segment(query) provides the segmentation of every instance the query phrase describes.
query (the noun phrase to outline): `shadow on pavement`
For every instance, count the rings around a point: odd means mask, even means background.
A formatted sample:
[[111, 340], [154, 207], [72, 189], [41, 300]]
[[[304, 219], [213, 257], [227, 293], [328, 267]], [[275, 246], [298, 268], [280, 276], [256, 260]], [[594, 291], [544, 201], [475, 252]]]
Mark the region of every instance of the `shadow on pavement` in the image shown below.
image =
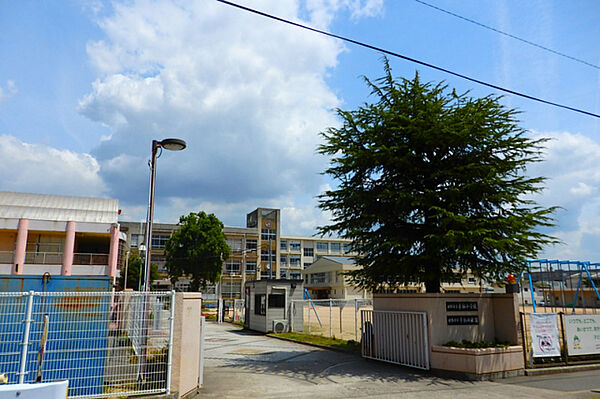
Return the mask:
[[[393, 383], [422, 382], [429, 386], [450, 386], [456, 379], [437, 377], [428, 372], [388, 363], [364, 359], [357, 355], [348, 354], [314, 348], [316, 349], [308, 351], [281, 351], [269, 350], [262, 353], [243, 355], [234, 359], [228, 359], [226, 367], [238, 373], [260, 374], [284, 377], [314, 384], [322, 383], [327, 381], [335, 383], [342, 380], [347, 381], [352, 380], [366, 382]], [[235, 333], [246, 335], [242, 330]], [[247, 335], [255, 335], [253, 332]]]

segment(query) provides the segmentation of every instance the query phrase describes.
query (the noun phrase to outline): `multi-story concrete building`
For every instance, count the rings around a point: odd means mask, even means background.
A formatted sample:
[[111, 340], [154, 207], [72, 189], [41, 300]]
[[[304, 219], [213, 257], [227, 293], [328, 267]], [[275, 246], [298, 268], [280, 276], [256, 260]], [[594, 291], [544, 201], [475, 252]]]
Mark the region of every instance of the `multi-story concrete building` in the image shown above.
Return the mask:
[[[243, 288], [246, 280], [272, 279], [301, 279], [301, 272], [321, 256], [344, 257], [355, 255], [349, 252], [350, 241], [342, 239], [293, 236], [284, 236], [281, 231], [281, 213], [279, 209], [259, 208], [247, 215], [245, 227], [223, 227], [231, 250], [230, 257], [224, 261], [223, 269], [219, 286], [213, 291], [209, 288], [208, 294], [219, 294], [224, 298], [244, 298]], [[173, 224], [153, 224], [152, 245], [152, 262], [157, 264], [160, 272], [166, 273], [164, 250], [166, 240], [178, 226]], [[137, 251], [144, 240], [145, 223], [121, 222], [121, 230], [127, 233], [127, 242], [132, 251]], [[182, 279], [173, 287], [178, 290], [185, 290], [189, 285], [188, 280]], [[154, 283], [155, 288], [170, 288], [170, 282], [166, 279]]]
[[121, 237], [118, 222], [118, 199], [92, 198], [8, 192], [0, 192], [0, 274], [25, 275], [53, 275], [110, 276], [114, 278], [118, 275], [118, 268], [121, 261], [119, 239]]
[[304, 282], [304, 286], [308, 291], [312, 299], [352, 299], [371, 298], [372, 294], [368, 291], [351, 285], [349, 279], [345, 274], [351, 271], [357, 270], [361, 267], [355, 263], [355, 258], [323, 256], [302, 272]]

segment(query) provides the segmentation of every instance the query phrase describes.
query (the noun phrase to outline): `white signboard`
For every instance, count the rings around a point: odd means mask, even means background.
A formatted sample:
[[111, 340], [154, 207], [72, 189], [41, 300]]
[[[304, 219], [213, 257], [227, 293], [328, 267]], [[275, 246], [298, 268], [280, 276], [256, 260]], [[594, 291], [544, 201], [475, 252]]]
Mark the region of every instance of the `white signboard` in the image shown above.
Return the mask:
[[533, 357], [548, 357], [561, 356], [558, 325], [556, 313], [535, 313], [530, 315], [530, 327], [533, 352]]
[[600, 315], [565, 315], [565, 330], [567, 341], [568, 355], [600, 354]]

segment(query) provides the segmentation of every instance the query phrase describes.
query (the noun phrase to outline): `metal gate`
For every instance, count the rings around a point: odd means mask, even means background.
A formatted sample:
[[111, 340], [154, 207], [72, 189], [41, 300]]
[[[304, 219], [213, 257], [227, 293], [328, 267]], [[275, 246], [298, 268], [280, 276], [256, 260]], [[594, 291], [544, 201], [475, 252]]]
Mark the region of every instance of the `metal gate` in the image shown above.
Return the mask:
[[8, 374], [8, 383], [30, 383], [40, 380], [45, 382], [69, 379], [69, 398], [98, 398], [169, 392], [174, 302], [174, 293], [102, 292], [31, 292], [25, 293], [0, 293], [0, 373]]
[[361, 310], [361, 351], [363, 357], [426, 370], [430, 369], [427, 318], [426, 312]]

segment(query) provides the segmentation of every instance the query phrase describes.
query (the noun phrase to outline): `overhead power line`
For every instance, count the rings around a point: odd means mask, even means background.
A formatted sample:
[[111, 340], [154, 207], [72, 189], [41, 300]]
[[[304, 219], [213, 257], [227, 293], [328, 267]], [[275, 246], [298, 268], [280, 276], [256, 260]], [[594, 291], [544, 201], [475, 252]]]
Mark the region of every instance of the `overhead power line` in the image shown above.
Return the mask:
[[587, 111], [573, 107], [553, 102], [506, 88], [470, 77], [460, 73], [456, 72], [413, 58], [369, 44], [321, 30], [263, 12], [225, 0], [215, 0], [221, 3], [259, 15], [271, 19], [301, 28], [307, 30], [334, 38], [383, 53], [388, 55], [406, 60], [423, 66], [449, 74], [475, 83], [507, 93], [534, 101], [580, 113], [600, 119], [600, 115]]
[[447, 14], [484, 28], [527, 44], [541, 49], [552, 53], [571, 60], [588, 66], [600, 70], [600, 66], [590, 63], [586, 61], [552, 49], [528, 40], [519, 37], [484, 24], [439, 7], [421, 0], [414, 0], [417, 2], [424, 5]]

